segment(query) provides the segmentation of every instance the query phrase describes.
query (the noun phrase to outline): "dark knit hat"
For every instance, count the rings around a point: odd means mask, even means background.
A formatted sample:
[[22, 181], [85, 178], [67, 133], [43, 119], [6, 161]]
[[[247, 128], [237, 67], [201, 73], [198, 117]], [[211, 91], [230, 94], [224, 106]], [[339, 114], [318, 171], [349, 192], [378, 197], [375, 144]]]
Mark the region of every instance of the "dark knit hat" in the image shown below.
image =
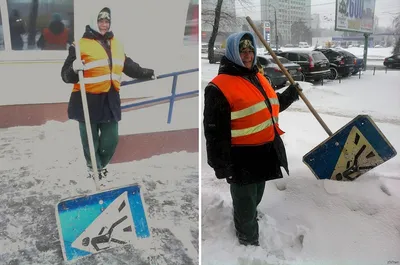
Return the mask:
[[239, 43], [239, 52], [243, 52], [241, 51], [247, 48], [254, 52], [255, 50], [252, 40], [253, 40], [252, 36], [249, 34], [244, 34], [241, 39]]
[[98, 21], [102, 19], [107, 19], [110, 23], [111, 21], [111, 12], [109, 8], [106, 7], [104, 8], [100, 11], [98, 15], [97, 20]]
[[246, 39], [242, 39], [239, 43], [239, 51], [242, 52], [243, 50], [248, 48], [249, 49], [254, 52], [254, 50], [255, 50], [253, 45], [251, 41], [252, 40]]

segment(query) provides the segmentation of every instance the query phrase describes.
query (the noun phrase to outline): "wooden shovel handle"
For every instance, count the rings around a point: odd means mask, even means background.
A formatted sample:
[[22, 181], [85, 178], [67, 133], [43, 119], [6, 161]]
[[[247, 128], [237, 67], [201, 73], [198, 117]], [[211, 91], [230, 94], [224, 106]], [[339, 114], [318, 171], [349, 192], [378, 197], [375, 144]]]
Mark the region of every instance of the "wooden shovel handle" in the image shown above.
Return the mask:
[[[269, 46], [249, 16], [247, 16], [246, 19], [258, 37], [264, 45], [265, 47], [278, 65], [279, 67], [288, 79], [293, 86], [295, 83], [295, 81], [282, 64], [274, 52]], [[297, 91], [299, 95], [305, 103], [309, 109], [321, 125], [325, 130], [329, 136], [332, 136], [333, 134], [325, 123], [319, 115], [305, 96], [299, 88], [301, 87], [297, 86], [296, 87]]]

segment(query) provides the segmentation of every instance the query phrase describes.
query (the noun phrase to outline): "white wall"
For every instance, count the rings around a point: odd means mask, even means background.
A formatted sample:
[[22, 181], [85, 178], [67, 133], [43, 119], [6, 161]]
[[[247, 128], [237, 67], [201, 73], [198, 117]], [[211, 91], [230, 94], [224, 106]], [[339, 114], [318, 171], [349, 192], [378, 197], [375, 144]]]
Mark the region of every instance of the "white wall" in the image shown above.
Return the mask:
[[[112, 29], [118, 39], [124, 43], [127, 55], [143, 67], [155, 69], [157, 75], [194, 68], [198, 68], [198, 46], [184, 46], [183, 41], [187, 11], [189, 0], [175, 0], [171, 1], [155, 0], [138, 1], [124, 0], [109, 1], [99, 0], [75, 0], [75, 30], [78, 35], [82, 36], [85, 26], [88, 22], [87, 11], [97, 7], [109, 6], [112, 11]], [[0, 51], [0, 72], [2, 84], [0, 88], [0, 105], [46, 103], [67, 102], [72, 88], [71, 84], [64, 84], [60, 75], [63, 62], [67, 55], [67, 51], [16, 51], [8, 52]], [[121, 93], [122, 98], [146, 96], [169, 95], [171, 88], [172, 79], [168, 78], [125, 87]], [[198, 72], [179, 77], [178, 86], [178, 92], [194, 90], [198, 88]], [[42, 62], [50, 59], [51, 62]], [[124, 80], [130, 80], [126, 76]]]

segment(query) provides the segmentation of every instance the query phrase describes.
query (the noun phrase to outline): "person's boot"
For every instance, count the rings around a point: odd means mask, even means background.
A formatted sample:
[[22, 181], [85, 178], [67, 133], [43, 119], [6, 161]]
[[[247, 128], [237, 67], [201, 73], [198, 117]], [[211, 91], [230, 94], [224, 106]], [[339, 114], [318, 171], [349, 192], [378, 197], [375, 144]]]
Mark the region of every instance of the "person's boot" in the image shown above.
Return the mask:
[[108, 174], [108, 172], [107, 168], [103, 168], [103, 169], [99, 171], [99, 179], [101, 180], [106, 178]]
[[242, 245], [247, 246], [260, 246], [259, 243], [259, 241], [258, 240], [250, 242], [239, 239], [239, 243]]

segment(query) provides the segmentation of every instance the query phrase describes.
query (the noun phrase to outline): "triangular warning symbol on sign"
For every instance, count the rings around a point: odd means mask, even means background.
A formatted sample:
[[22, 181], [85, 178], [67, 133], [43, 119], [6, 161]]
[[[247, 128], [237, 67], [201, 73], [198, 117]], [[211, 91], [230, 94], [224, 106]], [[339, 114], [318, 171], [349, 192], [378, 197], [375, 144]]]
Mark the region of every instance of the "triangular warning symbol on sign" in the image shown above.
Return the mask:
[[351, 130], [344, 146], [338, 160], [334, 170], [331, 176], [331, 179], [336, 180], [353, 180], [365, 172], [370, 170], [380, 164], [384, 162], [384, 161], [378, 154], [373, 147], [369, 142], [358, 129], [354, 126]]
[[111, 203], [90, 225], [72, 244], [72, 247], [92, 253], [95, 253], [102, 250], [124, 244], [131, 244], [135, 239], [135, 229], [127, 193], [128, 192], [124, 192]]

